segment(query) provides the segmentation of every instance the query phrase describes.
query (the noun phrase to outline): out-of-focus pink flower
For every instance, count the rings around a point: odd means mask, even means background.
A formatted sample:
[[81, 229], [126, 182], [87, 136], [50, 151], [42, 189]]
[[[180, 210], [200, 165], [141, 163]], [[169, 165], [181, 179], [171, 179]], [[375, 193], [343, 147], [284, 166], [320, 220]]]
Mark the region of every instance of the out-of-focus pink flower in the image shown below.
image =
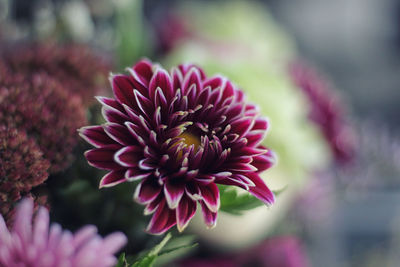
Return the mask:
[[260, 145], [265, 136], [269, 121], [260, 117], [256, 106], [246, 103], [243, 92], [222, 76], [206, 77], [201, 69], [192, 65], [180, 65], [169, 73], [160, 66], [155, 66], [147, 60], [142, 60], [129, 69], [130, 75], [116, 75], [112, 77], [112, 85], [115, 99], [101, 97], [97, 99], [103, 104], [103, 115], [107, 121], [104, 125], [84, 127], [80, 131], [81, 136], [96, 148], [84, 153], [91, 166], [111, 171], [101, 179], [100, 187], [108, 187], [129, 181], [140, 181], [133, 197], [140, 203], [146, 205], [145, 214], [154, 214], [147, 229], [151, 234], [161, 234], [176, 224], [181, 232], [186, 227], [196, 211], [198, 201], [201, 205], [205, 222], [210, 227], [215, 225], [220, 202], [218, 184], [233, 185], [243, 188], [267, 204], [274, 203], [274, 196], [258, 174], [273, 165], [274, 157], [272, 151]]
[[50, 172], [60, 171], [68, 165], [72, 157], [72, 152], [78, 141], [76, 134], [76, 129], [86, 124], [86, 117], [85, 110], [79, 97], [75, 96], [70, 96], [63, 86], [45, 73], [34, 74], [30, 76], [16, 73], [0, 68], [0, 123], [9, 127], [13, 127], [26, 132], [29, 137], [35, 139], [45, 158], [49, 160], [51, 164]]
[[28, 195], [32, 188], [41, 184], [48, 178], [47, 170], [49, 169], [50, 163], [42, 157], [42, 153], [38, 146], [33, 139], [28, 137], [24, 131], [20, 131], [15, 128], [4, 125], [0, 125], [0, 212], [8, 223], [12, 218], [14, 204], [24, 196]]
[[355, 139], [353, 130], [349, 125], [345, 107], [339, 96], [324, 77], [315, 70], [303, 62], [298, 61], [290, 64], [289, 72], [295, 85], [301, 89], [309, 100], [311, 105], [310, 119], [316, 123], [320, 128], [331, 148], [336, 159], [340, 163], [350, 162], [354, 156], [355, 148]]
[[33, 44], [29, 45], [17, 45], [8, 49], [3, 49], [2, 58], [7, 66], [11, 68], [13, 72], [23, 73], [30, 76], [35, 73], [45, 73], [60, 83], [65, 91], [74, 96], [78, 96], [82, 99], [82, 103], [86, 106], [93, 103], [93, 97], [106, 87], [108, 74], [110, 69], [110, 65], [105, 59], [95, 55], [88, 47], [81, 45], [74, 44], [70, 45], [38, 44]]
[[179, 263], [180, 266], [203, 267], [245, 267], [249, 266], [256, 267], [306, 267], [310, 266], [309, 261], [299, 239], [293, 236], [282, 236], [278, 237], [270, 238], [258, 246], [232, 254], [205, 259], [189, 258]]
[[24, 266], [37, 267], [57, 267], [61, 266], [80, 267], [106, 267], [115, 265], [117, 260], [113, 254], [117, 252], [128, 241], [123, 233], [114, 233], [104, 238], [98, 235], [96, 227], [92, 226], [86, 226], [74, 234], [66, 230], [62, 230], [61, 226], [57, 224], [53, 224], [49, 227], [49, 216], [48, 212], [44, 207], [40, 207], [32, 224], [33, 210], [33, 201], [29, 199], [24, 199], [19, 205], [17, 211], [14, 224], [11, 231], [7, 229], [2, 216], [0, 216], [0, 265], [10, 267]]

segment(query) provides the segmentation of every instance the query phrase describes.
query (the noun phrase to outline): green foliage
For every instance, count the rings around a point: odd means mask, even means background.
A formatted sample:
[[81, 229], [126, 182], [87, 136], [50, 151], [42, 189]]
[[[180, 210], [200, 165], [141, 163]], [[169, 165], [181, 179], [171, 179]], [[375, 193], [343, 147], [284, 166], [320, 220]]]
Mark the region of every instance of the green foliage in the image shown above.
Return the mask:
[[[246, 192], [244, 193], [239, 192], [236, 188], [231, 187], [223, 185], [219, 185], [220, 193], [220, 197], [221, 203], [220, 210], [234, 215], [242, 215], [245, 211], [253, 209], [260, 206], [265, 204], [252, 195]], [[272, 192], [277, 196], [287, 188], [285, 187], [277, 191]]]
[[[134, 263], [130, 265], [127, 260], [124, 253], [120, 255], [116, 267], [152, 267], [160, 256], [168, 255], [174, 253], [179, 250], [187, 249], [191, 249], [197, 245], [196, 243], [186, 244], [182, 244], [182, 241], [186, 243], [189, 239], [192, 243], [193, 237], [183, 236], [172, 239], [171, 233], [168, 233], [159, 244], [158, 244], [153, 248], [139, 257]], [[176, 246], [171, 247], [166, 244], [172, 244]]]

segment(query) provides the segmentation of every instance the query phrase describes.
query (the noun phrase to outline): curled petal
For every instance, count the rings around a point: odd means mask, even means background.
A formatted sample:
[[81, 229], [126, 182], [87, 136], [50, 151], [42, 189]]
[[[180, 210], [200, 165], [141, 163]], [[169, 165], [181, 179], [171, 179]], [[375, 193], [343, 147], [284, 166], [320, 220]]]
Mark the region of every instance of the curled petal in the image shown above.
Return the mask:
[[121, 147], [117, 145], [109, 145], [99, 148], [92, 149], [85, 152], [85, 156], [89, 163], [91, 165], [97, 168], [108, 170], [116, 170], [121, 169], [121, 166], [114, 161], [114, 155]]
[[137, 186], [135, 191], [134, 198], [137, 202], [144, 204], [147, 204], [151, 202], [155, 199], [156, 199], [159, 194], [159, 192], [160, 194], [162, 187], [150, 177], [145, 180], [144, 180]]
[[199, 203], [201, 203], [203, 218], [206, 225], [210, 228], [212, 228], [216, 226], [217, 214], [217, 212], [213, 212], [209, 210], [206, 204], [202, 201]]
[[99, 188], [107, 187], [111, 187], [124, 182], [126, 181], [125, 175], [124, 177], [125, 172], [124, 170], [120, 170], [118, 171], [112, 171], [107, 174], [101, 179], [100, 183]]
[[217, 212], [220, 206], [220, 203], [219, 190], [216, 184], [215, 183], [211, 183], [205, 186], [199, 186], [203, 201], [210, 211], [214, 212], [215, 213]]
[[249, 188], [249, 192], [262, 201], [266, 204], [269, 205], [273, 204], [275, 202], [275, 198], [273, 193], [272, 192], [267, 186], [265, 183], [257, 173], [253, 173], [249, 174], [245, 175], [256, 185], [254, 186]]
[[176, 224], [176, 217], [175, 210], [170, 210], [167, 206], [165, 202], [165, 200], [162, 200], [158, 206], [156, 211], [153, 216], [146, 230], [148, 233], [159, 235], [164, 233], [169, 229]]
[[178, 205], [183, 195], [184, 191], [185, 188], [183, 184], [175, 184], [170, 182], [170, 179], [168, 179], [166, 183], [164, 185], [164, 195], [165, 195], [168, 206], [171, 209], [175, 209]]
[[88, 127], [83, 127], [78, 130], [81, 137], [89, 143], [97, 148], [102, 146], [111, 144], [115, 144], [115, 141], [110, 138], [105, 132], [102, 126], [86, 126]]
[[187, 197], [183, 197], [178, 206], [176, 210], [176, 218], [178, 230], [181, 232], [186, 228], [189, 222], [195, 214], [197, 205], [196, 202]]
[[274, 153], [270, 150], [267, 150], [269, 151], [265, 154], [254, 157], [253, 160], [252, 165], [258, 169], [258, 172], [261, 172], [268, 169], [274, 165], [275, 165], [276, 161], [276, 157]]
[[139, 153], [143, 150], [139, 147], [135, 146], [127, 146], [119, 150], [114, 154], [114, 158], [115, 162], [116, 162], [122, 166], [127, 167], [135, 167], [138, 165], [138, 161], [141, 159], [140, 155]]

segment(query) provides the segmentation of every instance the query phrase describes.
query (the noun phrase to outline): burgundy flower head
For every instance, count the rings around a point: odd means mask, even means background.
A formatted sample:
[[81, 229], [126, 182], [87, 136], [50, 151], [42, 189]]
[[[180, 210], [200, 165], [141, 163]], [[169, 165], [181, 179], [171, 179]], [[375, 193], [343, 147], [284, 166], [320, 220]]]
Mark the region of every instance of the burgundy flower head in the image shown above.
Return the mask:
[[45, 73], [39, 73], [31, 75], [25, 75], [15, 74], [0, 67], [0, 123], [8, 126], [17, 128], [26, 132], [28, 136], [34, 138], [38, 144], [40, 149], [43, 153], [45, 159], [49, 160], [51, 164], [50, 172], [56, 172], [61, 170], [68, 166], [71, 161], [73, 149], [78, 142], [76, 134], [76, 129], [86, 124], [85, 110], [79, 97], [69, 95], [61, 84]]
[[320, 128], [332, 150], [336, 160], [340, 163], [344, 163], [349, 162], [353, 159], [355, 151], [355, 139], [353, 130], [349, 125], [346, 116], [346, 109], [338, 94], [335, 94], [335, 90], [331, 87], [327, 80], [314, 69], [303, 62], [295, 62], [290, 65], [289, 72], [294, 83], [297, 86], [302, 90], [311, 103], [310, 119], [316, 123]]
[[29, 193], [33, 187], [37, 186], [43, 183], [48, 177], [47, 171], [51, 164], [43, 158], [42, 153], [38, 146], [33, 139], [29, 138], [24, 131], [18, 130], [15, 128], [4, 125], [0, 125], [0, 208], [0, 212], [8, 223], [13, 217], [15, 203], [23, 197], [28, 195], [33, 196]]
[[200, 68], [192, 65], [180, 65], [169, 73], [161, 67], [143, 59], [129, 70], [129, 75], [116, 75], [111, 78], [115, 99], [101, 97], [97, 98], [103, 106], [103, 115], [107, 121], [104, 125], [84, 127], [80, 131], [81, 136], [96, 148], [84, 153], [91, 166], [111, 171], [101, 179], [100, 187], [106, 187], [129, 181], [140, 181], [133, 196], [135, 200], [145, 205], [145, 214], [153, 214], [147, 230], [151, 234], [161, 234], [176, 224], [180, 231], [184, 229], [195, 213], [198, 201], [201, 205], [205, 223], [210, 227], [215, 225], [220, 202], [218, 184], [239, 186], [268, 204], [275, 202], [273, 194], [258, 174], [269, 168], [274, 162], [273, 152], [260, 145], [265, 136], [268, 125], [267, 119], [259, 117], [256, 106], [245, 102], [244, 94], [225, 78], [220, 76], [208, 78]]

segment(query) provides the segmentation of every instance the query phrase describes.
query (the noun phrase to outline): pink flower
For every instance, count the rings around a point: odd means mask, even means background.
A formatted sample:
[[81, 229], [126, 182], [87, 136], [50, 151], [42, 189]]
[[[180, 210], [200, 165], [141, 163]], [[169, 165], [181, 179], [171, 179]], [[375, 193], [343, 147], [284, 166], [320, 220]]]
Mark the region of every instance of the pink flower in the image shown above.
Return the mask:
[[273, 152], [260, 145], [265, 136], [268, 125], [267, 119], [259, 117], [256, 106], [246, 103], [243, 92], [224, 77], [218, 76], [208, 78], [201, 69], [192, 65], [180, 65], [169, 73], [160, 66], [154, 66], [148, 60], [142, 60], [129, 69], [130, 75], [114, 75], [111, 80], [115, 99], [101, 97], [97, 98], [103, 104], [103, 115], [107, 121], [104, 125], [85, 127], [80, 130], [81, 136], [96, 148], [84, 153], [91, 166], [110, 171], [101, 180], [100, 187], [108, 187], [129, 181], [139, 181], [133, 198], [138, 202], [145, 205], [145, 214], [153, 214], [147, 230], [153, 234], [161, 234], [176, 224], [180, 232], [184, 229], [196, 212], [197, 202], [201, 205], [205, 222], [210, 227], [215, 225], [220, 202], [218, 184], [232, 185], [241, 187], [268, 204], [275, 202], [273, 194], [258, 174], [269, 168], [274, 162]]
[[119, 250], [127, 241], [125, 236], [121, 233], [115, 233], [111, 234], [104, 239], [96, 234], [97, 230], [94, 226], [86, 226], [74, 234], [61, 228], [59, 224], [53, 224], [49, 228], [49, 216], [48, 212], [44, 207], [40, 207], [32, 225], [33, 205], [33, 201], [29, 199], [24, 199], [18, 207], [13, 228], [10, 232], [6, 226], [2, 216], [0, 216], [0, 266], [15, 267], [19, 266], [42, 267], [57, 267], [61, 266], [66, 267], [103, 267], [115, 265], [117, 260], [113, 254]]

